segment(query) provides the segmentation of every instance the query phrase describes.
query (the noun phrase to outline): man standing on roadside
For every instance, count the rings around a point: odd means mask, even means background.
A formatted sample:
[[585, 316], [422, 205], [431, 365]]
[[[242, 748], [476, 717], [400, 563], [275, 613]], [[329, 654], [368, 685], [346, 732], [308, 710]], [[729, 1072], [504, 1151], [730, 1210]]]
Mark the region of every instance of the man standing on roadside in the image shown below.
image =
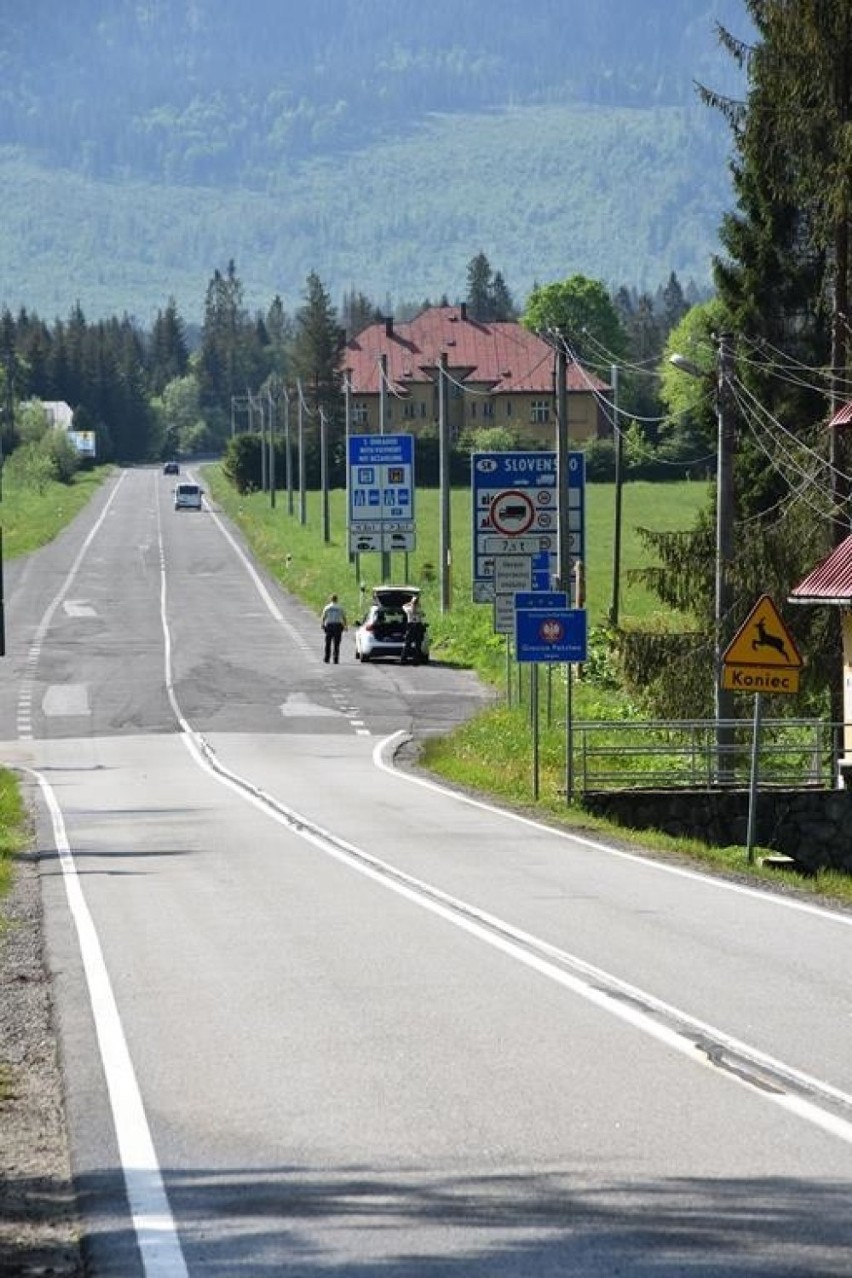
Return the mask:
[[422, 643], [425, 631], [425, 618], [420, 605], [419, 597], [415, 595], [408, 600], [403, 606], [406, 622], [403, 652], [401, 656], [401, 662], [406, 663], [410, 661], [417, 663], [422, 660]]
[[328, 663], [332, 657], [335, 664], [339, 663], [339, 653], [342, 633], [346, 628], [348, 623], [344, 609], [339, 603], [337, 594], [332, 594], [323, 610], [321, 618], [321, 626], [325, 634], [324, 651], [324, 662]]

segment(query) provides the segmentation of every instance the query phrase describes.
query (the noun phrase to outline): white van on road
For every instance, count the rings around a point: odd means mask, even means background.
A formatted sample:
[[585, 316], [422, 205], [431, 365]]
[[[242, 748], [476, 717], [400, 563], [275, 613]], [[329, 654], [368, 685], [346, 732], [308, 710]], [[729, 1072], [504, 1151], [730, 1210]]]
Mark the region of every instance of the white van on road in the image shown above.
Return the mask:
[[201, 510], [203, 491], [199, 485], [188, 482], [183, 482], [176, 485], [174, 492], [174, 510], [185, 509], [194, 509]]

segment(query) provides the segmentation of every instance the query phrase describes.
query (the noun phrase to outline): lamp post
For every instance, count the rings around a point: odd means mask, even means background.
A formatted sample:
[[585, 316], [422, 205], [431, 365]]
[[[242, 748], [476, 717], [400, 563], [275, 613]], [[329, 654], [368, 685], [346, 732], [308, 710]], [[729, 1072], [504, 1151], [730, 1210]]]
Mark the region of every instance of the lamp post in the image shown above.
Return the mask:
[[[734, 547], [734, 495], [733, 470], [734, 433], [731, 409], [730, 385], [733, 359], [732, 335], [723, 332], [718, 338], [716, 362], [717, 471], [714, 624], [714, 710], [716, 745], [716, 778], [718, 782], [730, 782], [733, 778], [733, 754], [735, 747], [735, 718], [733, 692], [723, 687], [723, 657], [728, 644], [733, 596], [731, 573]], [[680, 354], [672, 354], [668, 361], [675, 367], [693, 377], [706, 378], [706, 372]]]

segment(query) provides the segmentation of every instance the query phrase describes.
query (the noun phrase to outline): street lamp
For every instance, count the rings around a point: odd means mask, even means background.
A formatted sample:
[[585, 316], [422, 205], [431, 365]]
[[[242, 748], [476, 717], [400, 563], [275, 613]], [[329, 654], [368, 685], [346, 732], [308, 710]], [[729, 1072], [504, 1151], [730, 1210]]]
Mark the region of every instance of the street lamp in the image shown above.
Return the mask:
[[[733, 352], [731, 335], [723, 332], [718, 339], [716, 358], [717, 482], [714, 626], [714, 711], [717, 757], [717, 781], [730, 782], [733, 776], [734, 726], [734, 701], [732, 691], [723, 687], [723, 659], [727, 644], [725, 637], [729, 630], [733, 595], [731, 575], [734, 541], [734, 501], [733, 468], [734, 434], [730, 403], [730, 386]], [[669, 356], [669, 363], [688, 375], [702, 379], [707, 376], [706, 372], [682, 355], [676, 353]]]

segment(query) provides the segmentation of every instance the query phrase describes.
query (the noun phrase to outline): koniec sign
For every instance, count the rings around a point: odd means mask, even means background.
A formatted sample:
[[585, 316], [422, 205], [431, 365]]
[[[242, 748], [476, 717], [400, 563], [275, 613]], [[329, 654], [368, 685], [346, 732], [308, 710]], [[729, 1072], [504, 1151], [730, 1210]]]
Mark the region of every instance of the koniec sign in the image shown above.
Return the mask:
[[769, 595], [762, 595], [723, 654], [722, 687], [728, 690], [747, 693], [788, 694], [797, 693], [803, 661], [795, 642]]

